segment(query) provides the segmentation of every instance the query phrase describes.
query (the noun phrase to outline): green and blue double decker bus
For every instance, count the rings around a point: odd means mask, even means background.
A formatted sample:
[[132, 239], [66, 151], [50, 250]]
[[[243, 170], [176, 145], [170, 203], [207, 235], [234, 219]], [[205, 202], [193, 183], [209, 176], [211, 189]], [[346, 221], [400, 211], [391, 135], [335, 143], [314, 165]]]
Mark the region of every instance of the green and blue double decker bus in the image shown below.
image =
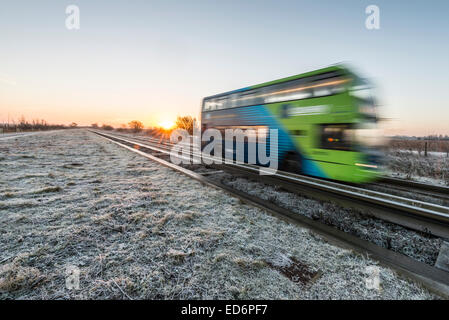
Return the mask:
[[258, 132], [266, 132], [270, 129], [278, 129], [278, 142], [277, 155], [280, 170], [293, 172], [328, 179], [360, 183], [372, 181], [378, 177], [381, 158], [380, 145], [381, 135], [378, 129], [378, 119], [376, 107], [370, 84], [342, 64], [329, 67], [208, 97], [203, 99], [202, 106], [201, 126], [203, 131], [212, 128], [222, 131], [228, 129], [259, 129]]

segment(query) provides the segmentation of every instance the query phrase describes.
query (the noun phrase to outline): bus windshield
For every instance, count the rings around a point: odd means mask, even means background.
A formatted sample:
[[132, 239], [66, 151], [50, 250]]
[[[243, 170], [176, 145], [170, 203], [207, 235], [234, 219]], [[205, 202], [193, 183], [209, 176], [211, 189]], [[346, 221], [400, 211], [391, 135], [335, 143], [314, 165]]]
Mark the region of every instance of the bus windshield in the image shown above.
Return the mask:
[[373, 87], [367, 80], [359, 78], [355, 78], [353, 85], [350, 89], [350, 95], [357, 99], [358, 107], [359, 112], [365, 116], [369, 118], [377, 118], [377, 109], [375, 99], [373, 93]]

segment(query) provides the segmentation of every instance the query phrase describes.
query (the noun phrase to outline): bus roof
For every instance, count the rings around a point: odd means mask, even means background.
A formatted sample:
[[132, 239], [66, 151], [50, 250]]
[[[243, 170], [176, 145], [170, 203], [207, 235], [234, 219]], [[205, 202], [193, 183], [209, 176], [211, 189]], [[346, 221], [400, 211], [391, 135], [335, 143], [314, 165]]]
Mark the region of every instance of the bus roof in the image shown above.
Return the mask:
[[322, 68], [317, 70], [311, 71], [296, 75], [275, 80], [243, 88], [213, 95], [205, 97], [203, 100], [209, 99], [240, 92], [246, 91], [263, 87], [275, 84], [289, 81], [301, 78], [315, 75], [328, 72], [337, 71], [341, 70], [350, 73], [348, 69], [344, 66], [340, 64], [329, 66], [330, 67]]

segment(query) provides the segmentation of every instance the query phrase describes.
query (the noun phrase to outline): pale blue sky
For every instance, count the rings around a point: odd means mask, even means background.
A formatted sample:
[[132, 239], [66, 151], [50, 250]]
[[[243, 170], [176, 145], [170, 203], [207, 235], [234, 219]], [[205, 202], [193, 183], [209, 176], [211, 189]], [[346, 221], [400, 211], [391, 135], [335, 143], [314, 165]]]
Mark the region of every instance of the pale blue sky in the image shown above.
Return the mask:
[[[140, 118], [147, 124], [173, 119], [178, 114], [198, 115], [201, 97], [299, 73], [339, 62], [348, 62], [365, 76], [373, 79], [378, 86], [383, 116], [394, 120], [386, 123], [387, 133], [412, 134], [449, 133], [449, 44], [449, 1], [366, 1], [362, 0], [318, 1], [140, 1], [64, 0], [44, 1], [0, 0], [0, 121], [9, 117], [45, 118], [52, 122], [78, 123], [107, 122], [116, 125]], [[81, 15], [81, 30], [71, 32], [65, 28], [65, 7], [70, 4], [79, 5]], [[365, 29], [365, 8], [372, 3], [380, 7], [380, 30]]]

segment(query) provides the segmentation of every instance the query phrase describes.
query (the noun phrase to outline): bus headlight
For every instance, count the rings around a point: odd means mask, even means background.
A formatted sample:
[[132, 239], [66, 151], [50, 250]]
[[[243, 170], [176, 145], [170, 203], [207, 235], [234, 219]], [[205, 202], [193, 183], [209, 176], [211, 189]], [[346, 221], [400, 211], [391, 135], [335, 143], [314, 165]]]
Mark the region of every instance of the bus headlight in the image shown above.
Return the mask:
[[376, 165], [369, 164], [355, 163], [356, 166], [368, 168], [372, 169], [376, 169], [379, 167]]

